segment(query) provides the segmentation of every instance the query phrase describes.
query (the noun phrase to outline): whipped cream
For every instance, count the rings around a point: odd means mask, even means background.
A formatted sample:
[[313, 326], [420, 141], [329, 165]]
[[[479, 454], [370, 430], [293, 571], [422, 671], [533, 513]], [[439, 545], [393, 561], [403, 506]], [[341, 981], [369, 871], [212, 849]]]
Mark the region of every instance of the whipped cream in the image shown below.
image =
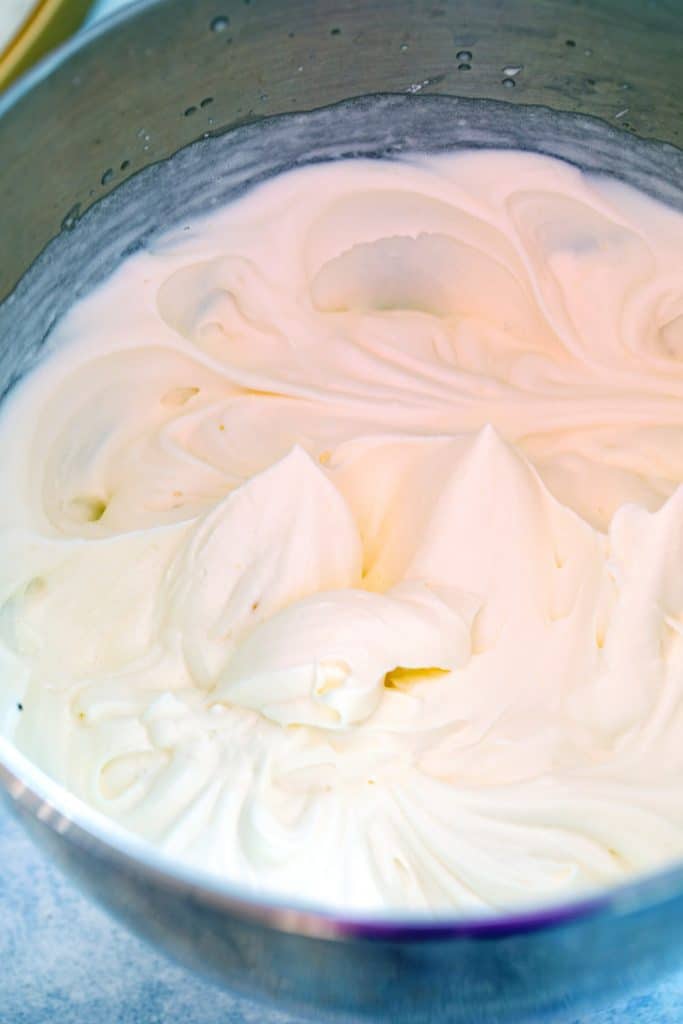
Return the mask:
[[618, 183], [530, 153], [480, 152], [387, 161], [348, 161], [299, 169], [268, 182], [202, 220], [178, 226], [121, 266], [53, 330], [51, 354], [6, 400], [0, 418], [0, 728], [39, 766], [99, 811], [186, 861], [258, 889], [352, 909], [414, 908], [475, 910], [552, 899], [622, 879], [683, 854], [683, 217]]

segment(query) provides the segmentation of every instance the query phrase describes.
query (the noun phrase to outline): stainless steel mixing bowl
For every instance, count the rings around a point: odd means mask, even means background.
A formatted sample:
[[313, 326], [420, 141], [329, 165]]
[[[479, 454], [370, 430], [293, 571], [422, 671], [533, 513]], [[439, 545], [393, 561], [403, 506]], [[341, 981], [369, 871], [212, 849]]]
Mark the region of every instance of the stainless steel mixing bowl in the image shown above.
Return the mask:
[[[0, 391], [3, 395], [49, 348], [49, 329], [66, 308], [158, 230], [235, 195], [262, 176], [306, 161], [362, 154], [390, 159], [407, 150], [478, 146], [521, 147], [563, 156], [586, 168], [612, 173], [683, 210], [683, 153], [674, 144], [679, 141], [682, 105], [678, 56], [683, 18], [680, 1], [601, 0], [586, 8], [569, 0], [447, 0], [323, 3], [312, 0], [167, 0], [147, 4], [74, 42], [0, 99], [0, 230]], [[0, 774], [5, 798], [37, 842], [94, 896], [142, 934], [189, 965], [240, 991], [313, 1015], [366, 1020], [484, 1022], [539, 1020], [547, 1010], [594, 1003], [628, 987], [643, 987], [682, 958], [678, 940], [683, 926], [683, 866], [572, 903], [483, 919], [344, 916], [307, 905], [277, 902], [182, 867], [101, 819], [40, 773], [7, 743], [0, 740]]]

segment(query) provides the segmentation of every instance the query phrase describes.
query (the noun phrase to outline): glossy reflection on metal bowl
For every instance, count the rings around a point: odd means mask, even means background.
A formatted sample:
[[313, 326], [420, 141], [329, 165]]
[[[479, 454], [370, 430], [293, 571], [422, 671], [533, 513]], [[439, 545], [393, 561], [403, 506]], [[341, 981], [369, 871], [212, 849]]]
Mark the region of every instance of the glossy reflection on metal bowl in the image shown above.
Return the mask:
[[[390, 159], [407, 150], [441, 151], [469, 147], [521, 148], [551, 154], [618, 177], [683, 210], [683, 154], [675, 145], [682, 115], [675, 49], [683, 18], [676, 5], [643, 15], [644, 5], [600, 1], [588, 14], [561, 0], [544, 4], [414, 2], [328, 4], [312, 2], [164, 0], [115, 19], [60, 52], [0, 100], [0, 181], [2, 185], [0, 291], [0, 393], [5, 394], [43, 355], [51, 327], [67, 308], [147, 240], [184, 217], [197, 215], [283, 169], [317, 160], [363, 155]], [[0, 779], [6, 800], [37, 842], [96, 898], [136, 930], [185, 963], [234, 989], [320, 1019], [465, 1022], [541, 1020], [545, 1011], [593, 1005], [629, 987], [642, 987], [683, 958], [683, 866], [575, 902], [486, 917], [348, 916], [306, 904], [277, 903], [183, 866], [98, 816], [30, 765], [5, 741], [0, 741]], [[610, 45], [600, 57], [606, 26], [612, 24]]]

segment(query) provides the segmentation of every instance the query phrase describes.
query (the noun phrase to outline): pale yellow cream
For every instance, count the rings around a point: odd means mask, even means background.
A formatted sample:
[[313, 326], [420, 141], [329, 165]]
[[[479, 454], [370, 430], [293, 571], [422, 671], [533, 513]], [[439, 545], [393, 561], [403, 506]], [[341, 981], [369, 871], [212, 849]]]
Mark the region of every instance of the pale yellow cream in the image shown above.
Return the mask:
[[301, 169], [271, 181], [204, 220], [181, 226], [126, 262], [55, 329], [51, 355], [7, 400], [0, 418], [0, 727], [34, 761], [94, 807], [184, 860], [261, 889], [351, 908], [494, 908], [558, 897], [623, 878], [683, 853], [683, 217], [624, 187], [538, 155], [484, 152], [393, 161], [350, 161]]

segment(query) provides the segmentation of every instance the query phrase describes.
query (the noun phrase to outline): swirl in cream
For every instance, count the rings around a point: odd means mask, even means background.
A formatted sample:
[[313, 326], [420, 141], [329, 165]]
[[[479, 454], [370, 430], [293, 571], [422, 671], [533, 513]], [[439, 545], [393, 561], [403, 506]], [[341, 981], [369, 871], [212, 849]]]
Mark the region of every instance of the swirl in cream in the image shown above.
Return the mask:
[[606, 884], [683, 854], [683, 354], [683, 217], [624, 187], [538, 155], [482, 152], [395, 161], [350, 161], [301, 169], [272, 180], [200, 222], [181, 226], [126, 262], [54, 330], [52, 353], [6, 403], [0, 425], [0, 642], [3, 731], [42, 768], [108, 816], [189, 862], [262, 889], [351, 908], [497, 908]]

